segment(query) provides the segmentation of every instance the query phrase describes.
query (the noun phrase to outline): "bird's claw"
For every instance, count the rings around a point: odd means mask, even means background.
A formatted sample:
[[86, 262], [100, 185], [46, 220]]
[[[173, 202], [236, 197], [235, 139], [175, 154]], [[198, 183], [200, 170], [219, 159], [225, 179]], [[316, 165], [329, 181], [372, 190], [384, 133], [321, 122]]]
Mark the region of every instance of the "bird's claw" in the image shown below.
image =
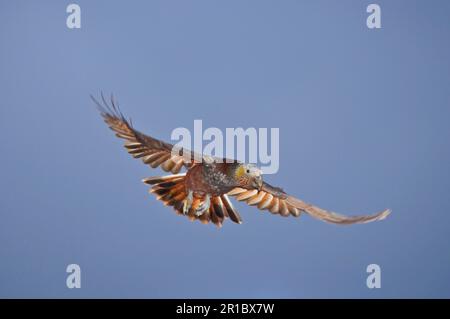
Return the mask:
[[189, 191], [188, 194], [183, 203], [183, 214], [188, 214], [188, 213], [191, 208], [193, 201], [193, 192], [191, 191]]
[[210, 207], [210, 203], [211, 203], [210, 199], [210, 195], [208, 194], [206, 194], [205, 200], [199, 205], [195, 212], [196, 217], [197, 216], [200, 216], [204, 214]]

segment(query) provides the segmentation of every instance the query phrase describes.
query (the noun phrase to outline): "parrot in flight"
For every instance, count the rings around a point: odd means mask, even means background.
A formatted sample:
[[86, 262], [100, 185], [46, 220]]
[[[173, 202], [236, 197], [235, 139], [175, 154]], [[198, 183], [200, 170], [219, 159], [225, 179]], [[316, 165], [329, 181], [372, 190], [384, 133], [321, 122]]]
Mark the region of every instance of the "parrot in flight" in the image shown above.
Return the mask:
[[[210, 222], [220, 227], [227, 218], [236, 223], [241, 224], [242, 220], [239, 214], [230, 201], [230, 197], [256, 207], [261, 210], [267, 210], [274, 214], [298, 217], [303, 213], [326, 222], [345, 225], [383, 220], [392, 212], [388, 209], [371, 215], [347, 216], [326, 210], [307, 203], [286, 193], [280, 188], [272, 186], [263, 180], [261, 170], [253, 164], [243, 163], [239, 161], [199, 155], [190, 150], [182, 148], [174, 151], [173, 145], [141, 133], [133, 127], [132, 122], [124, 117], [112, 95], [109, 104], [102, 93], [100, 102], [91, 96], [106, 124], [115, 132], [116, 136], [125, 140], [125, 148], [134, 158], [138, 158], [153, 168], [160, 167], [172, 175], [144, 178], [143, 182], [152, 186], [150, 191], [167, 206], [172, 206], [177, 214], [185, 216], [192, 220], [197, 220], [206, 224]], [[180, 173], [182, 168], [186, 169], [186, 173]]]

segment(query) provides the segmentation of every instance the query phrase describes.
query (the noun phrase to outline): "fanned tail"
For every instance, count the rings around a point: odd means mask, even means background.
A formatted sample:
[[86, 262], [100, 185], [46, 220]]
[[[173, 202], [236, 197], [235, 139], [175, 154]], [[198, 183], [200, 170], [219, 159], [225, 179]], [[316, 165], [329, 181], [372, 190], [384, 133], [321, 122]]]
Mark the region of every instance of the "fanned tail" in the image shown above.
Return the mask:
[[150, 185], [153, 185], [149, 192], [156, 195], [158, 200], [160, 200], [167, 206], [172, 206], [177, 214], [180, 215], [187, 216], [191, 221], [198, 220], [205, 224], [211, 222], [219, 227], [221, 227], [225, 218], [229, 218], [234, 222], [241, 223], [241, 219], [238, 213], [234, 208], [226, 195], [216, 196], [212, 196], [210, 208], [201, 215], [199, 217], [194, 213], [204, 200], [204, 196], [200, 197], [194, 196], [190, 211], [186, 214], [183, 213], [183, 205], [187, 195], [185, 184], [186, 173], [158, 177], [151, 177], [143, 179], [143, 182]]

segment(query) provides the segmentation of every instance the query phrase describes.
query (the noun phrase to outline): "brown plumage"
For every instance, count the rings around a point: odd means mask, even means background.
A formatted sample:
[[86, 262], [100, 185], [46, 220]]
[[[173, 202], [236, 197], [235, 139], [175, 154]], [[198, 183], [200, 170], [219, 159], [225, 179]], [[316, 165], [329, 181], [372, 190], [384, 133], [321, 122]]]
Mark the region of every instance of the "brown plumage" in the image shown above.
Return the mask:
[[[126, 140], [125, 147], [133, 157], [138, 158], [153, 168], [160, 167], [164, 170], [173, 174], [161, 177], [149, 177], [142, 181], [147, 184], [152, 185], [150, 192], [156, 195], [165, 205], [172, 206], [178, 214], [187, 216], [191, 220], [198, 220], [205, 224], [211, 222], [220, 227], [227, 217], [236, 223], [241, 223], [242, 219], [229, 200], [229, 196], [235, 197], [238, 201], [242, 201], [261, 210], [268, 210], [273, 214], [298, 217], [303, 212], [323, 221], [338, 224], [344, 224], [365, 223], [386, 218], [391, 210], [385, 210], [372, 215], [352, 216], [347, 216], [328, 211], [304, 202], [287, 194], [281, 189], [270, 185], [262, 180], [261, 171], [254, 165], [210, 157], [202, 157], [189, 150], [184, 149], [173, 151], [173, 145], [150, 137], [134, 129], [131, 122], [125, 119], [112, 97], [110, 106], [102, 95], [102, 103], [91, 97], [98, 107], [102, 116], [109, 127], [115, 132], [118, 137]], [[186, 173], [179, 173], [183, 167], [187, 169]]]

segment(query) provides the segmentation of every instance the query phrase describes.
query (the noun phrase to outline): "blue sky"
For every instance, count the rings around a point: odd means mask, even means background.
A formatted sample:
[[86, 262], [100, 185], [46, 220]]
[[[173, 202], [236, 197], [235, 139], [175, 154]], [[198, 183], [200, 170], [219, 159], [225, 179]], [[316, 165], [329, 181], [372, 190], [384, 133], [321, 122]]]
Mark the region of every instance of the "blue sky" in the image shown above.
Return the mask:
[[[382, 11], [382, 30], [370, 30], [365, 26], [367, 1], [81, 1], [82, 27], [78, 31], [66, 28], [66, 1], [3, 1], [0, 5], [0, 90], [0, 141], [2, 146], [0, 174], [0, 297], [92, 297], [159, 298], [262, 297], [311, 298], [450, 297], [449, 213], [450, 99], [448, 84], [450, 80], [449, 1], [377, 1]], [[280, 129], [280, 169], [277, 175], [266, 176], [268, 181], [305, 200], [345, 214], [368, 213], [390, 207], [394, 213], [383, 222], [345, 227], [325, 224], [304, 215], [300, 219], [275, 217], [240, 203], [236, 204], [245, 222], [240, 226], [227, 221], [222, 229], [191, 222], [175, 214], [148, 194], [141, 178], [164, 174], [132, 159], [100, 119], [88, 95], [101, 92], [114, 92], [127, 116], [132, 117], [136, 128], [166, 141], [175, 127], [192, 128], [194, 119], [202, 119], [204, 127], [276, 127]], [[82, 273], [82, 289], [66, 288], [66, 265], [79, 263]], [[382, 289], [366, 288], [366, 266], [373, 263], [381, 265]]]

